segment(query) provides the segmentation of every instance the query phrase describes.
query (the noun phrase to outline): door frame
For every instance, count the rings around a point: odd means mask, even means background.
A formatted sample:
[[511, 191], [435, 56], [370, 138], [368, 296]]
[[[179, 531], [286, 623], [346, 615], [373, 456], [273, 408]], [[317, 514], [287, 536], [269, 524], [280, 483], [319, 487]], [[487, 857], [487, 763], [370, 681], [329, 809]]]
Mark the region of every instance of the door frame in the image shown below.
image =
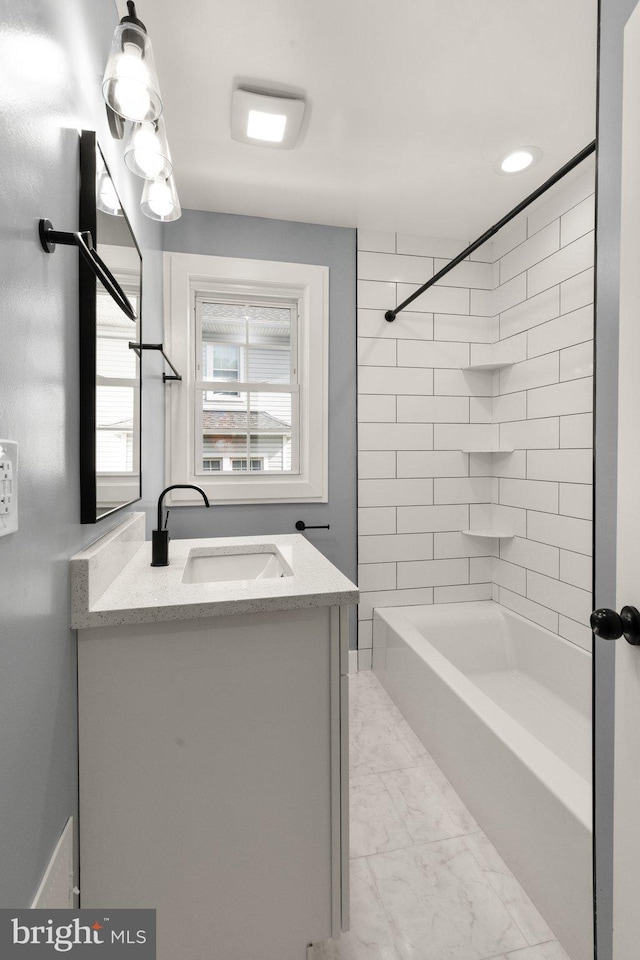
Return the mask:
[[[617, 457], [619, 316], [623, 63], [624, 28], [638, 0], [599, 0], [596, 186], [596, 228], [594, 410], [594, 607], [616, 607]], [[594, 637], [593, 679], [594, 789], [594, 882], [596, 957], [600, 960], [612, 960], [613, 892], [613, 831], [615, 692], [615, 644]]]

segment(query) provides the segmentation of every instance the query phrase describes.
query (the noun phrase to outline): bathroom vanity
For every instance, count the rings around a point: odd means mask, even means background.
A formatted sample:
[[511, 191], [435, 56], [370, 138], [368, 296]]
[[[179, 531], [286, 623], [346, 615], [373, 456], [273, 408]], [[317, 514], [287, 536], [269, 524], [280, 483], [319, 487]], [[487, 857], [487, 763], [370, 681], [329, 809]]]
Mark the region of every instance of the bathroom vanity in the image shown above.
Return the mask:
[[169, 567], [151, 568], [151, 544], [144, 542], [144, 514], [132, 514], [121, 525], [71, 560], [73, 624], [78, 629], [81, 901], [83, 907], [148, 907], [157, 909], [158, 960], [220, 958], [227, 960], [305, 960], [307, 943], [337, 936], [348, 927], [347, 610], [357, 599], [357, 589], [300, 535], [171, 542]]

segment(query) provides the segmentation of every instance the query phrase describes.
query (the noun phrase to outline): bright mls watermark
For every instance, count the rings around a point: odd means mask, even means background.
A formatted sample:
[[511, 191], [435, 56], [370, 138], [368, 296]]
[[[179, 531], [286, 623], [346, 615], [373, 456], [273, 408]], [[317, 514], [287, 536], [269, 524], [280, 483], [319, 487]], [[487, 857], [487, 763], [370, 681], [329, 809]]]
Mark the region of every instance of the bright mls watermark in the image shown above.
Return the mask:
[[45, 958], [67, 956], [74, 960], [156, 960], [156, 911], [151, 909], [112, 909], [99, 908], [75, 910], [22, 909], [18, 910], [0, 909], [0, 959], [5, 960], [41, 960]]

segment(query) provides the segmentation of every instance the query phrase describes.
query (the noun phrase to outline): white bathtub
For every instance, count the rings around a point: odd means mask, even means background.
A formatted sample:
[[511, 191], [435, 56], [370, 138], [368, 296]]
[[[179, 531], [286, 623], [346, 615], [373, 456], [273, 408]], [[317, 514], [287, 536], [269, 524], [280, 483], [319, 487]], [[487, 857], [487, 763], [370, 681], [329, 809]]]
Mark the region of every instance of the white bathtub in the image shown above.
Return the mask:
[[377, 609], [374, 613], [373, 670], [552, 928], [572, 960], [593, 959], [591, 787], [591, 655], [493, 601]]

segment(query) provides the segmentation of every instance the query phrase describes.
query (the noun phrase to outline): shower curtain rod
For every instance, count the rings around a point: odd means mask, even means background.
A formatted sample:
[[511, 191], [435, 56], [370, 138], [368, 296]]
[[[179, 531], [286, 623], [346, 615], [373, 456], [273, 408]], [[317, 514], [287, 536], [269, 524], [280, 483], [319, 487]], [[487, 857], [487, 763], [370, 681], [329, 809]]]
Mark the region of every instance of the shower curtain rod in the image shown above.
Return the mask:
[[403, 302], [394, 309], [385, 312], [385, 319], [389, 322], [393, 322], [398, 314], [428, 289], [442, 278], [451, 270], [464, 260], [479, 247], [487, 241], [528, 206], [537, 199], [596, 150], [596, 141], [593, 141], [576, 155], [561, 168], [481, 236], [472, 243]]

